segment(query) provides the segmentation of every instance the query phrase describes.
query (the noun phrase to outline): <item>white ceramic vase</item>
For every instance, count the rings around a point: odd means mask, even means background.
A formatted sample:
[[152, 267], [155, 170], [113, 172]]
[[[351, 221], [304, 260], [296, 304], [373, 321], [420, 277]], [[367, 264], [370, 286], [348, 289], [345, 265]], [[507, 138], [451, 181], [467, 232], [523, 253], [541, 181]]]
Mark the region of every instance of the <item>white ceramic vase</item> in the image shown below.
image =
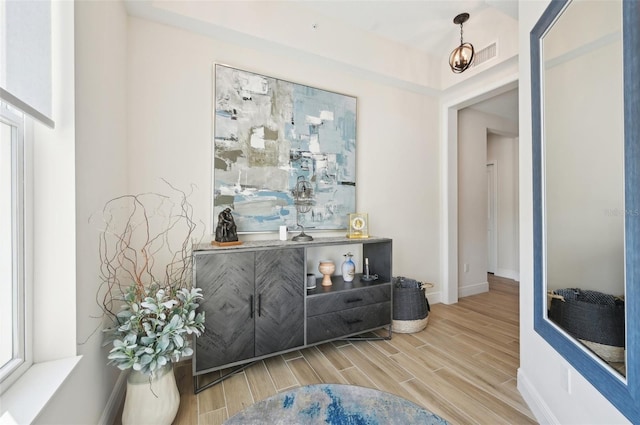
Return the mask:
[[346, 259], [342, 265], [342, 273], [344, 282], [353, 282], [355, 275], [355, 270], [356, 266], [352, 259], [353, 256], [350, 252], [344, 255]]
[[323, 275], [322, 286], [332, 286], [331, 276], [335, 271], [335, 263], [331, 260], [320, 260], [318, 268], [319, 272]]
[[127, 379], [127, 386], [125, 402], [122, 417], [122, 425], [128, 425], [150, 424], [157, 425], [171, 425], [177, 413], [180, 402], [180, 397], [176, 382], [172, 364], [169, 363], [156, 372], [154, 377], [132, 370]]

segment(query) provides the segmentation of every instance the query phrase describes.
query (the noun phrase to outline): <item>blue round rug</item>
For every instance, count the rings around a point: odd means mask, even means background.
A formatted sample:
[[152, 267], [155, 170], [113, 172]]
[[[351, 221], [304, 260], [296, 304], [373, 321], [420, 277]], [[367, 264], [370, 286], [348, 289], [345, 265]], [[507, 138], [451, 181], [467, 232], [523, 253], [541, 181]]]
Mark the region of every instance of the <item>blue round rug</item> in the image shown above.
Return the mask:
[[299, 387], [276, 395], [256, 403], [226, 420], [225, 425], [277, 424], [282, 425], [322, 424], [337, 425], [380, 425], [395, 424], [402, 425], [413, 424], [436, 425], [449, 424], [444, 419], [407, 400], [392, 394], [368, 388], [349, 385], [322, 384]]

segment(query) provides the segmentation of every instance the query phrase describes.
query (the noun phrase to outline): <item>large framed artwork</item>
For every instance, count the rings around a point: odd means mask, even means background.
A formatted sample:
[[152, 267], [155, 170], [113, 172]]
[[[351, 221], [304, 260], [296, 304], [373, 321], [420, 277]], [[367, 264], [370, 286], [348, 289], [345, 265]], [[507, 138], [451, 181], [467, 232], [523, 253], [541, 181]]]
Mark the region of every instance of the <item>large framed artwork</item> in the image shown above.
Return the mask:
[[[214, 117], [214, 166], [213, 222], [224, 208], [231, 208], [239, 233], [276, 231], [282, 224], [294, 230], [298, 223], [311, 230], [326, 230], [347, 229], [348, 214], [356, 210], [356, 98], [217, 64], [215, 68]], [[297, 190], [302, 182], [304, 190]]]

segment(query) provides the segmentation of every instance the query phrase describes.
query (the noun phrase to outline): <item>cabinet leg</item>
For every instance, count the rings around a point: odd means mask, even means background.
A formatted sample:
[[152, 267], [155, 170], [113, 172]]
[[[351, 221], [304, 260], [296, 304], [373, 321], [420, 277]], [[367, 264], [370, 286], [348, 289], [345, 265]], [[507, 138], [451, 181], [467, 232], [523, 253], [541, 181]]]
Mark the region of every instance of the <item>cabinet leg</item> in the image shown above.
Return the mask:
[[197, 394], [221, 382], [235, 374], [254, 364], [256, 362], [251, 362], [246, 364], [235, 367], [233, 370], [217, 379], [199, 388], [199, 375], [193, 375], [194, 394]]
[[387, 330], [387, 336], [365, 337], [367, 336], [355, 336], [341, 339], [341, 340], [348, 341], [372, 341], [387, 340], [391, 340], [392, 338], [392, 331], [391, 326], [390, 324]]

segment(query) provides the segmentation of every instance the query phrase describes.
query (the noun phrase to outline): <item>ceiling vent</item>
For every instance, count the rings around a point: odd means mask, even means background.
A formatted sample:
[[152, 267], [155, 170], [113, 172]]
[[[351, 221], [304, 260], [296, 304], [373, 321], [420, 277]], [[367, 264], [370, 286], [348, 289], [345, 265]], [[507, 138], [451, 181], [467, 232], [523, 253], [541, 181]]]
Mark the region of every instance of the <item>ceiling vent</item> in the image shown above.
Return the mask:
[[480, 65], [496, 57], [497, 55], [497, 42], [493, 42], [493, 43], [486, 47], [476, 52], [473, 62], [471, 67], [475, 67]]

